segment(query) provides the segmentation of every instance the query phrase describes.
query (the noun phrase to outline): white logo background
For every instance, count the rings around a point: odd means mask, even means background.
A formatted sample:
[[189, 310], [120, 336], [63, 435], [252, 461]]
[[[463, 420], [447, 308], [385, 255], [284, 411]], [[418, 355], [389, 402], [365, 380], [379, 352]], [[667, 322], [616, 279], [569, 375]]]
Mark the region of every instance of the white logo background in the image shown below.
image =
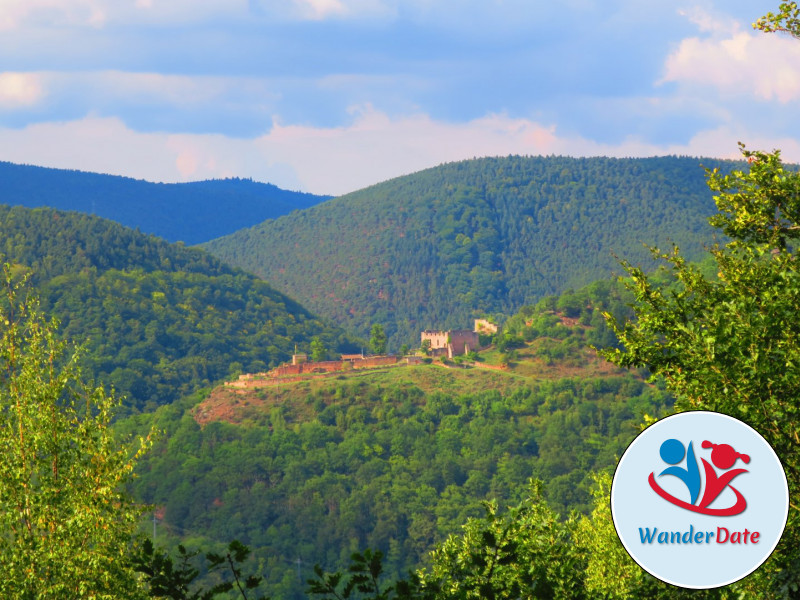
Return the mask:
[[[729, 584], [751, 573], [767, 559], [777, 545], [786, 523], [789, 503], [788, 487], [783, 469], [773, 450], [757, 432], [747, 425], [729, 416], [705, 411], [695, 411], [672, 415], [651, 425], [633, 441], [623, 455], [615, 472], [611, 493], [611, 508], [615, 527], [625, 549], [642, 568], [667, 583], [688, 588], [713, 588]], [[705, 476], [701, 458], [711, 463], [711, 449], [702, 449], [701, 444], [705, 439], [715, 444], [730, 444], [736, 451], [750, 456], [750, 462], [745, 464], [740, 460], [731, 468], [743, 468], [749, 471], [734, 478], [730, 484], [741, 492], [747, 501], [747, 507], [741, 514], [733, 516], [713, 516], [696, 513], [672, 504], [652, 490], [648, 482], [649, 473], [654, 473], [657, 484], [674, 497], [689, 502], [687, 486], [676, 476], [658, 476], [668, 466], [660, 455], [661, 444], [668, 439], [677, 439], [686, 447], [692, 442], [704, 488]], [[691, 526], [693, 532], [715, 532], [712, 538], [702, 537], [702, 543], [659, 543], [656, 538], [650, 543], [642, 543], [640, 530], [657, 528], [658, 532], [688, 532]], [[747, 543], [716, 543], [717, 527], [724, 527], [730, 532], [759, 532], [758, 542], [753, 544], [749, 535]], [[734, 492], [727, 488], [708, 508], [724, 508], [732, 506], [736, 500]], [[678, 466], [687, 466], [685, 457]], [[720, 476], [724, 470], [715, 469]]]

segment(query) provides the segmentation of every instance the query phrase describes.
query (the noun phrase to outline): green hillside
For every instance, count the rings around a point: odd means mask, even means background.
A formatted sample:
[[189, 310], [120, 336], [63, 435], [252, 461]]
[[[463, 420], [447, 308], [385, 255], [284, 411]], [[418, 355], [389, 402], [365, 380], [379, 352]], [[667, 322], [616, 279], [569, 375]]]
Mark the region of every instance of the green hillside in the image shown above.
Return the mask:
[[125, 395], [131, 408], [140, 409], [169, 403], [204, 386], [208, 386], [237, 371], [260, 371], [288, 359], [297, 343], [304, 350], [313, 336], [318, 336], [330, 348], [346, 350], [360, 347], [337, 328], [327, 324], [259, 279], [227, 266], [201, 250], [171, 244], [97, 217], [48, 209], [30, 209], [0, 205], [0, 258], [31, 274], [44, 310], [60, 318], [64, 337], [87, 344], [84, 359], [88, 374]]
[[93, 214], [169, 240], [195, 244], [222, 236], [298, 209], [306, 208], [323, 201], [329, 197], [284, 190], [272, 185], [245, 179], [227, 179], [175, 184], [155, 183], [123, 177], [0, 162], [0, 204], [55, 208]]
[[[424, 563], [427, 553], [449, 533], [458, 532], [468, 517], [482, 514], [481, 500], [497, 498], [502, 506], [521, 497], [531, 476], [544, 479], [547, 500], [565, 516], [570, 509], [588, 510], [592, 471], [609, 469], [636, 433], [645, 413], [660, 415], [672, 402], [664, 392], [645, 383], [640, 375], [623, 372], [599, 359], [586, 345], [609, 337], [598, 310], [626, 311], [618, 288], [605, 282], [560, 298], [548, 298], [516, 315], [498, 338], [501, 347], [480, 354], [478, 363], [463, 369], [438, 363], [402, 366], [288, 382], [244, 391], [221, 387], [194, 400], [159, 408], [152, 421], [144, 414], [121, 425], [128, 431], [154, 423], [168, 433], [142, 464], [135, 489], [138, 496], [159, 506], [159, 535], [206, 547], [235, 537], [252, 547], [274, 598], [300, 599], [315, 562], [332, 571], [348, 564], [350, 553], [368, 546], [385, 552], [388, 572], [398, 575]], [[488, 369], [481, 364], [499, 364], [502, 359], [510, 364], [506, 370]], [[567, 316], [568, 307], [578, 307], [576, 319]]]
[[[366, 337], [371, 323], [383, 323], [393, 348], [418, 342], [420, 330], [428, 328], [457, 328], [469, 326], [472, 315], [499, 312], [510, 314], [544, 296], [580, 286], [619, 271], [616, 255], [647, 266], [650, 256], [643, 242], [667, 245], [671, 239], [681, 247], [689, 259], [696, 259], [711, 236], [706, 220], [714, 208], [699, 159], [671, 157], [640, 159], [541, 157], [486, 158], [454, 163], [395, 179], [241, 231], [204, 245], [212, 254], [256, 274], [311, 309]], [[709, 160], [704, 162], [709, 168], [720, 161]]]

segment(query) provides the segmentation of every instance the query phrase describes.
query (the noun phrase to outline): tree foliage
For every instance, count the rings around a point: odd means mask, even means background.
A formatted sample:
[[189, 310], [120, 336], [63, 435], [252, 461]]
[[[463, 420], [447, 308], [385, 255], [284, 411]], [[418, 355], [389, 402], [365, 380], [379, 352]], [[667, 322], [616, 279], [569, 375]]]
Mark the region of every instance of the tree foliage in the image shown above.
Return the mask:
[[309, 593], [324, 600], [362, 599], [367, 600], [434, 600], [501, 599], [548, 600], [555, 598], [606, 600], [646, 599], [653, 600], [755, 600], [772, 596], [755, 575], [725, 587], [707, 590], [682, 589], [662, 582], [642, 570], [625, 551], [616, 534], [610, 511], [610, 473], [598, 473], [595, 478], [593, 509], [589, 515], [571, 514], [566, 520], [554, 512], [541, 494], [541, 482], [532, 479], [528, 486], [528, 493], [520, 503], [501, 512], [496, 502], [485, 502], [483, 516], [469, 519], [459, 533], [451, 535], [430, 554], [428, 566], [395, 580], [385, 577], [382, 552], [353, 553], [348, 573], [341, 571], [329, 573], [317, 566], [314, 578], [309, 580]]
[[263, 577], [254, 575], [244, 575], [243, 564], [250, 554], [250, 549], [237, 540], [233, 540], [228, 545], [224, 553], [208, 552], [204, 554], [203, 574], [207, 578], [211, 575], [218, 575], [221, 570], [226, 576], [222, 581], [206, 586], [199, 585], [197, 581], [201, 571], [195, 564], [199, 551], [189, 551], [179, 543], [177, 561], [164, 550], [155, 546], [151, 540], [144, 539], [133, 558], [133, 565], [137, 572], [143, 574], [151, 597], [166, 600], [213, 600], [220, 597], [229, 599], [231, 591], [237, 598], [244, 600], [268, 600], [267, 596], [257, 595]]
[[548, 506], [541, 493], [541, 481], [530, 481], [526, 496], [519, 504], [501, 512], [496, 502], [488, 501], [483, 504], [484, 516], [467, 520], [460, 533], [451, 535], [430, 554], [430, 568], [420, 570], [392, 583], [381, 582], [383, 554], [379, 551], [353, 554], [348, 576], [342, 572], [325, 573], [318, 566], [315, 570], [315, 578], [309, 580], [309, 593], [327, 600], [357, 598], [376, 600], [495, 600], [514, 598], [527, 600], [557, 598], [571, 598], [577, 600], [585, 597], [583, 585], [585, 558], [574, 542], [577, 517], [573, 516], [564, 521]]
[[800, 40], [800, 10], [796, 2], [782, 2], [779, 7], [779, 11], [777, 14], [770, 12], [756, 21], [753, 25], [754, 28], [767, 33], [777, 32], [786, 33]]
[[328, 351], [324, 344], [320, 339], [319, 336], [314, 336], [311, 341], [310, 345], [311, 355], [311, 360], [315, 362], [323, 361], [327, 359], [328, 355]]
[[369, 342], [371, 351], [377, 355], [382, 355], [386, 353], [387, 339], [383, 326], [377, 323], [372, 326], [370, 333], [370, 338]]
[[0, 309], [0, 597], [30, 599], [137, 597], [141, 591], [127, 555], [140, 510], [123, 491], [137, 460], [150, 444], [144, 437], [131, 447], [119, 447], [109, 425], [118, 402], [102, 388], [83, 383], [77, 361], [78, 355], [55, 335], [56, 322], [46, 320], [39, 310], [36, 300], [26, 295], [25, 280], [20, 281], [6, 265]]
[[[783, 166], [778, 151], [769, 153], [741, 149], [750, 166], [749, 171], [737, 170], [726, 176], [712, 169], [707, 180], [720, 210], [710, 221], [730, 239], [709, 248], [718, 269], [716, 278], [705, 277], [677, 251], [654, 253], [665, 261], [670, 280], [660, 285], [636, 266], [625, 265], [635, 297], [636, 320], [614, 325], [624, 348], [606, 351], [607, 358], [623, 366], [648, 367], [655, 376], [662, 377], [677, 397], [676, 409], [707, 409], [729, 414], [749, 424], [765, 437], [781, 459], [789, 482], [791, 499], [800, 492], [800, 370], [800, 319], [796, 316], [800, 300], [800, 275], [796, 247], [800, 232], [800, 173]], [[790, 511], [789, 523], [778, 553], [772, 557], [771, 568], [781, 570], [775, 581], [783, 581], [771, 594], [797, 592], [798, 508], [794, 499]]]
[[308, 594], [313, 597], [320, 597], [324, 600], [347, 600], [351, 598], [363, 598], [373, 600], [422, 600], [423, 598], [433, 600], [433, 593], [423, 591], [419, 578], [412, 574], [408, 580], [404, 579], [389, 583], [384, 581], [383, 572], [383, 554], [380, 550], [374, 551], [368, 548], [364, 552], [353, 552], [347, 574], [341, 572], [327, 573], [317, 564], [314, 568], [315, 577], [308, 580]]
[[484, 503], [485, 516], [468, 520], [461, 534], [451, 536], [431, 554], [432, 567], [423, 577], [423, 586], [435, 589], [439, 598], [490, 600], [509, 598], [533, 599], [556, 598], [573, 598], [577, 600], [583, 597], [583, 559], [575, 549], [573, 537], [577, 521], [574, 517], [563, 521], [547, 504], [542, 495], [540, 482], [532, 481], [526, 496], [521, 503], [501, 515], [495, 502]]

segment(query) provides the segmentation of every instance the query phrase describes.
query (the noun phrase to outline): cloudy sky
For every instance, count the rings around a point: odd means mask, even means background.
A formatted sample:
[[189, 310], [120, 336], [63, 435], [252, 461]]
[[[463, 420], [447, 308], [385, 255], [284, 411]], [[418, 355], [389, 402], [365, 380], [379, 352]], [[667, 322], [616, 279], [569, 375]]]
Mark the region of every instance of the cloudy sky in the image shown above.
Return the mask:
[[800, 162], [800, 40], [753, 31], [750, 23], [779, 5], [778, 0], [247, 0], [0, 0], [0, 160], [124, 175], [154, 181], [185, 181], [229, 176], [250, 177], [294, 190], [339, 194], [448, 161], [491, 155], [645, 156], [666, 154], [737, 157], [737, 140], [754, 149], [782, 148], [785, 159]]

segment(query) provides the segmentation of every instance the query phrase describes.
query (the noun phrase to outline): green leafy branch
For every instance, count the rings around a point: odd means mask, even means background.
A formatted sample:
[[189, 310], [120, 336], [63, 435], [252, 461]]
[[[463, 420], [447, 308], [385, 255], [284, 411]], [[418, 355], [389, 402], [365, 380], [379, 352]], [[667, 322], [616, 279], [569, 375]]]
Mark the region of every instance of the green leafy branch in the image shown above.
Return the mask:
[[780, 4], [778, 14], [770, 12], [753, 23], [753, 28], [766, 33], [771, 33], [776, 32], [787, 33], [800, 40], [800, 10], [796, 2], [785, 2]]

